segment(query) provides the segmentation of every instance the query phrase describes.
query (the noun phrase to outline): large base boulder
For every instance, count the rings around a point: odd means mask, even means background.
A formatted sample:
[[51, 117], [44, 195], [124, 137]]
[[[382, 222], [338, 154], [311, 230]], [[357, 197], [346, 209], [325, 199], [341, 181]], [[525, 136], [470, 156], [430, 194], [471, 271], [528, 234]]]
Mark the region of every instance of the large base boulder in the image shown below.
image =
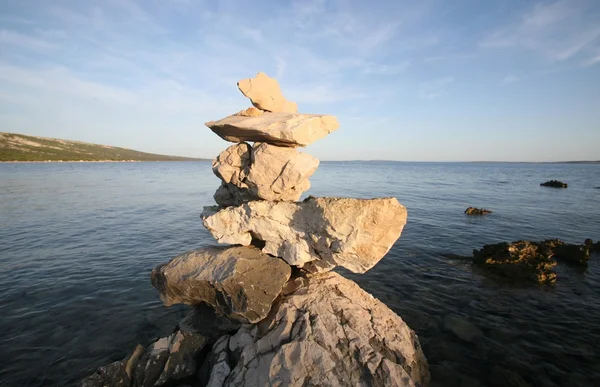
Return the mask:
[[181, 303], [193, 305], [204, 303], [213, 307], [218, 315], [224, 315], [251, 322], [257, 322], [267, 316], [274, 299], [278, 296], [291, 274], [291, 268], [283, 261], [263, 253], [258, 248], [237, 246], [231, 247], [211, 246], [181, 254], [166, 264], [160, 265], [153, 270], [151, 276], [152, 283], [159, 293], [166, 306]]
[[336, 273], [325, 273], [310, 277], [305, 285], [282, 299], [266, 319], [255, 325], [245, 325], [235, 335], [222, 337], [207, 358], [211, 365], [204, 367], [204, 382], [211, 386], [364, 386], [427, 386], [430, 378], [427, 363], [415, 333], [395, 314], [382, 303], [364, 291], [357, 285]]
[[407, 219], [407, 210], [394, 198], [363, 199], [341, 198], [320, 198], [310, 197], [301, 203], [257, 201], [246, 203], [240, 206], [222, 209], [207, 207], [203, 213], [204, 225], [220, 243], [240, 244], [246, 246], [256, 241], [264, 242], [263, 252], [280, 257], [291, 265], [297, 266], [311, 272], [327, 271], [337, 266], [342, 266], [356, 273], [363, 273], [370, 269], [385, 255], [400, 236]]

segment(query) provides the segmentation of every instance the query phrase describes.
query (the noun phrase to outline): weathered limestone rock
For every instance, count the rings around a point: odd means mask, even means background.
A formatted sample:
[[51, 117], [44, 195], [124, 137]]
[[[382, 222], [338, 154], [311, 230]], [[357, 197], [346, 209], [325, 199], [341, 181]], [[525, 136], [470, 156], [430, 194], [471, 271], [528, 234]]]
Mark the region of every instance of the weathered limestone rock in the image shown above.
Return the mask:
[[212, 359], [208, 376], [215, 386], [264, 386], [268, 385], [299, 386], [427, 386], [430, 378], [427, 363], [415, 333], [395, 314], [381, 302], [362, 290], [359, 286], [336, 273], [325, 273], [308, 278], [307, 285], [284, 297], [268, 317], [256, 325], [245, 325], [233, 336], [223, 336], [206, 359]]
[[262, 253], [255, 247], [219, 247], [211, 246], [192, 251], [179, 255], [168, 263], [160, 265], [153, 270], [151, 275], [152, 283], [158, 290], [165, 305], [169, 306], [178, 303], [194, 305], [205, 303], [211, 305], [217, 313], [253, 322], [259, 321], [267, 315], [274, 300], [290, 277], [291, 269], [285, 262]]
[[257, 116], [232, 115], [217, 121], [212, 121], [205, 123], [211, 130], [225, 140], [236, 143], [247, 141], [252, 142], [264, 142], [274, 145], [285, 147], [304, 147], [326, 136], [337, 129], [339, 124], [335, 116], [311, 114], [275, 113], [266, 112]]
[[249, 98], [254, 106], [262, 110], [273, 112], [282, 112], [297, 113], [298, 109], [295, 102], [288, 101], [284, 98], [277, 80], [268, 76], [264, 72], [259, 72], [256, 77], [238, 81], [238, 88], [244, 95]]
[[178, 323], [179, 330], [184, 333], [190, 333], [202, 335], [212, 342], [224, 334], [237, 331], [244, 323], [247, 323], [246, 319], [238, 319], [222, 315], [217, 315], [213, 307], [206, 304], [200, 304], [193, 307]]
[[356, 273], [363, 273], [370, 269], [384, 256], [399, 237], [406, 222], [407, 214], [406, 208], [394, 198], [362, 199], [342, 198], [318, 198], [310, 197], [301, 203], [257, 201], [246, 203], [237, 207], [231, 207], [215, 212], [215, 207], [206, 207], [203, 215], [204, 225], [220, 243], [250, 245], [253, 239], [264, 241], [263, 252], [280, 257], [290, 264], [315, 272], [329, 270], [336, 266], [342, 266]]
[[264, 111], [255, 107], [250, 107], [235, 114], [241, 116], [253, 117], [258, 116], [264, 113]]
[[223, 206], [239, 205], [252, 200], [265, 200], [278, 201], [282, 200], [297, 201], [305, 190], [311, 188], [308, 179], [316, 170], [319, 164], [318, 159], [292, 148], [272, 146], [266, 143], [255, 143], [253, 147], [246, 143], [240, 143], [231, 146], [221, 153], [213, 162], [213, 171], [223, 182], [214, 195], [216, 202]]
[[146, 387], [171, 385], [175, 382], [191, 377], [195, 374], [199, 365], [196, 361], [201, 351], [209, 344], [206, 338], [201, 335], [177, 331], [169, 336], [158, 339], [146, 349], [142, 345], [137, 345], [132, 354], [122, 361], [115, 362], [100, 368], [93, 374], [82, 380], [80, 387], [103, 387], [107, 386], [120, 387], [128, 387], [133, 386]]
[[556, 282], [556, 274], [551, 269], [557, 264], [551, 257], [552, 253], [551, 249], [534, 242], [524, 241], [518, 241], [511, 243], [504, 242], [490, 245], [486, 245], [480, 250], [473, 250], [473, 264], [481, 267], [494, 276], [503, 279], [520, 282], [520, 281], [541, 283], [546, 284]]

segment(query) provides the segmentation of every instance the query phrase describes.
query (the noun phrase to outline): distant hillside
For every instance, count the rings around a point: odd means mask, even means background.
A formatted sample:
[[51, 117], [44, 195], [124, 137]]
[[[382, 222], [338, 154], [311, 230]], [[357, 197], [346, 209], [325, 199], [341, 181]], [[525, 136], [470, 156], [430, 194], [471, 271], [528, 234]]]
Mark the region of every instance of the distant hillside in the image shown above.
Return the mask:
[[0, 161], [173, 161], [202, 160], [191, 158], [153, 154], [123, 148], [73, 141], [0, 132]]

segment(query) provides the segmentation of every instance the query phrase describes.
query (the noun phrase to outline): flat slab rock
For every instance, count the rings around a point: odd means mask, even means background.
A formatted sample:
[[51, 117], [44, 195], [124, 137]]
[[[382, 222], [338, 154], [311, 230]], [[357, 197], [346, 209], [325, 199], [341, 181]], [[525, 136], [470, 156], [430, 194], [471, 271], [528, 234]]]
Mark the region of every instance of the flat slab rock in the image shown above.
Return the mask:
[[301, 203], [283, 202], [254, 201], [235, 207], [230, 207], [220, 210], [214, 207], [207, 207], [202, 214], [204, 225], [219, 243], [238, 244], [246, 246], [257, 240], [264, 242], [263, 252], [280, 257], [291, 265], [300, 267], [310, 272], [318, 272], [330, 270], [337, 266], [342, 266], [356, 273], [363, 273], [370, 269], [385, 255], [400, 236], [407, 219], [407, 210], [394, 198], [361, 199], [345, 198], [320, 198], [310, 197]]
[[279, 112], [266, 112], [258, 116], [232, 115], [217, 121], [212, 121], [205, 123], [212, 131], [225, 140], [236, 143], [243, 142], [264, 142], [274, 145], [285, 147], [304, 147], [328, 135], [339, 127], [339, 123], [333, 115], [303, 114]]
[[305, 285], [283, 298], [266, 319], [255, 325], [245, 325], [233, 336], [223, 336], [217, 341], [203, 366], [201, 385], [218, 386], [391, 386], [427, 386], [430, 379], [428, 366], [417, 337], [404, 321], [382, 303], [361, 289], [358, 285], [336, 273], [326, 273], [311, 276]]
[[319, 160], [305, 153], [298, 152], [295, 148], [273, 146], [266, 143], [255, 143], [253, 147], [246, 143], [239, 143], [229, 147], [213, 160], [212, 168], [215, 175], [222, 180], [222, 184], [214, 195], [215, 201], [222, 206], [238, 205], [252, 200], [293, 201], [298, 201], [302, 193], [310, 188], [310, 183], [308, 179], [316, 170], [319, 164]]
[[263, 253], [258, 248], [237, 246], [230, 247], [210, 246], [181, 254], [169, 262], [158, 266], [152, 271], [151, 278], [153, 286], [159, 291], [161, 298], [166, 306], [181, 303], [193, 305], [204, 303], [213, 307], [217, 315], [224, 315], [250, 322], [260, 321], [268, 314], [274, 299], [278, 296], [291, 275], [291, 268], [283, 261]]

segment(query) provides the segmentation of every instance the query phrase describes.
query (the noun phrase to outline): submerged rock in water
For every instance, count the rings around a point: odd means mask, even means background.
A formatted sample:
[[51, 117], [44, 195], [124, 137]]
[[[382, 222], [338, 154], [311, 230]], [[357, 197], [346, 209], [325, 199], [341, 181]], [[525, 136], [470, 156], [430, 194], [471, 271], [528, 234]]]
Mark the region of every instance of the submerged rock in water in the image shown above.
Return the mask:
[[250, 245], [253, 240], [264, 241], [263, 252], [280, 257], [290, 264], [312, 272], [326, 271], [338, 266], [342, 266], [356, 273], [364, 273], [375, 265], [389, 250], [395, 241], [399, 238], [407, 218], [407, 210], [394, 198], [362, 199], [340, 198], [318, 198], [310, 197], [301, 203], [283, 202], [253, 201], [237, 207], [229, 207], [214, 213], [215, 208], [205, 208], [203, 215], [204, 225], [220, 243]]
[[270, 385], [293, 386], [427, 386], [430, 378], [427, 363], [415, 334], [402, 320], [382, 303], [361, 289], [353, 282], [342, 277], [335, 272], [311, 276], [305, 285], [282, 299], [270, 315], [255, 326], [245, 325], [234, 336], [223, 336], [208, 357], [209, 366], [204, 367], [204, 378], [219, 386], [259, 386]]
[[310, 189], [310, 183], [308, 179], [318, 168], [319, 162], [316, 158], [293, 148], [273, 146], [266, 143], [255, 143], [253, 147], [246, 143], [240, 143], [231, 146], [221, 153], [213, 162], [213, 172], [224, 182], [214, 196], [216, 202], [222, 206], [238, 205], [253, 200], [265, 200], [278, 201], [282, 200], [297, 201], [305, 190]]
[[473, 264], [484, 268], [488, 273], [501, 278], [516, 281], [533, 282], [543, 284], [548, 284], [556, 281], [556, 275], [551, 269], [557, 264], [551, 257], [551, 251], [534, 242], [524, 241], [519, 241], [511, 243], [504, 242], [496, 244], [486, 245], [480, 250], [473, 250]]
[[480, 338], [485, 337], [483, 333], [477, 326], [470, 322], [458, 316], [454, 315], [446, 315], [443, 319], [443, 324], [446, 329], [450, 331], [460, 339], [465, 341], [472, 342]]
[[204, 303], [211, 305], [218, 313], [253, 322], [261, 321], [267, 315], [274, 299], [278, 296], [291, 274], [291, 268], [283, 261], [263, 253], [255, 247], [224, 247], [214, 246], [199, 249], [179, 255], [168, 263], [160, 265], [153, 270], [151, 275], [152, 283], [157, 289], [166, 306], [181, 303], [193, 305]]
[[266, 112], [260, 115], [251, 117], [236, 115], [232, 115], [217, 121], [206, 122], [206, 125], [216, 134], [227, 141], [238, 143], [243, 142], [263, 142], [282, 147], [304, 147], [326, 136], [338, 128], [339, 123], [334, 116], [313, 114], [275, 113]]
[[566, 188], [568, 187], [567, 183], [564, 183], [560, 181], [556, 180], [551, 180], [540, 184], [540, 186], [550, 187], [557, 188]]
[[468, 215], [481, 215], [488, 214], [492, 213], [492, 211], [485, 209], [480, 209], [473, 207], [468, 207], [465, 211], [464, 213]]

